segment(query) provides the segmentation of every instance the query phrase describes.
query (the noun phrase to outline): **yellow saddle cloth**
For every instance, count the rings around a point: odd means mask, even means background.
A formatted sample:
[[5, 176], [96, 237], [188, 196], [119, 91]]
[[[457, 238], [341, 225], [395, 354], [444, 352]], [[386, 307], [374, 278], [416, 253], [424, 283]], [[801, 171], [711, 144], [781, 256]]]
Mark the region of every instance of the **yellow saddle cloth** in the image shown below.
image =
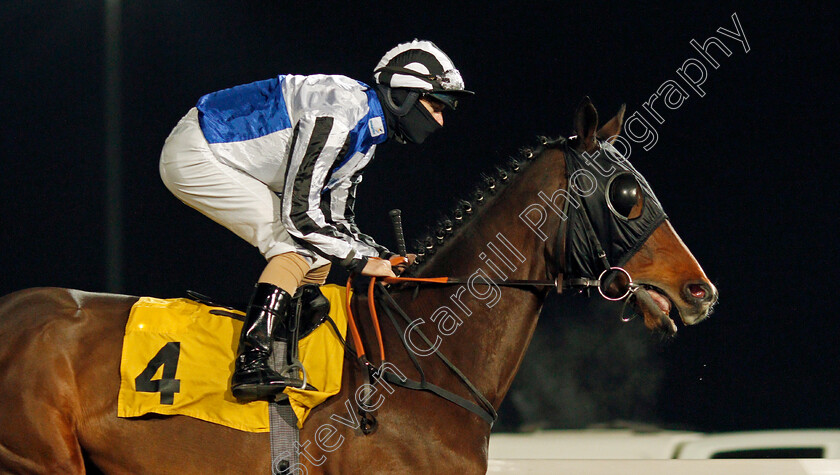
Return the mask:
[[[269, 432], [268, 402], [258, 401], [245, 404], [237, 402], [229, 389], [242, 323], [242, 313], [205, 305], [186, 299], [161, 299], [142, 297], [131, 309], [124, 338], [120, 370], [121, 378], [118, 405], [118, 417], [135, 417], [150, 413], [169, 415], [184, 415], [250, 432]], [[331, 325], [323, 324], [299, 342], [299, 352], [308, 380], [319, 391], [305, 391], [289, 388], [285, 390], [301, 428], [310, 410], [340, 390], [344, 350]], [[330, 315], [344, 338], [346, 334], [347, 323], [344, 288], [336, 285], [325, 285], [320, 288], [330, 302]]]

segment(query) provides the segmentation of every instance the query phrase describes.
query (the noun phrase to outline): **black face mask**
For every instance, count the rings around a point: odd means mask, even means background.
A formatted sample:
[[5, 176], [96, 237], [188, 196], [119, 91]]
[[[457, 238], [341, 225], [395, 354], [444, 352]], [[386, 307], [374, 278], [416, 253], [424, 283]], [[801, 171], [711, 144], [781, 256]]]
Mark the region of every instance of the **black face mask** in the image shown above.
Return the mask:
[[[409, 142], [419, 144], [423, 142], [429, 135], [442, 127], [419, 101], [416, 94], [409, 95], [409, 91], [405, 89], [391, 89], [383, 88], [376, 90], [383, 105], [389, 132], [389, 136], [392, 136], [401, 143]], [[403, 105], [409, 108], [403, 113]], [[413, 101], [409, 106], [406, 101]]]
[[398, 127], [404, 139], [409, 142], [417, 144], [421, 144], [429, 135], [442, 127], [430, 113], [422, 103], [418, 100], [407, 114], [397, 119]]

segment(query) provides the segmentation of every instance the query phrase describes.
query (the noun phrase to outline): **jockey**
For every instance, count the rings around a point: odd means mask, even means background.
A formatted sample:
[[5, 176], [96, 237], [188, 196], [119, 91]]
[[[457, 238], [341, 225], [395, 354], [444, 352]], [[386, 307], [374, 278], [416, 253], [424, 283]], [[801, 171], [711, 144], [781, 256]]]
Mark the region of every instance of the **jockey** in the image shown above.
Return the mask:
[[[164, 184], [176, 197], [257, 247], [268, 261], [253, 291], [243, 326], [231, 384], [234, 397], [244, 402], [273, 396], [288, 386], [301, 386], [299, 378], [278, 373], [268, 366], [273, 336], [288, 338], [286, 327], [287, 306], [300, 284], [324, 282], [333, 263], [365, 276], [394, 276], [390, 259], [395, 255], [359, 230], [354, 221], [355, 193], [364, 169], [373, 157], [376, 145], [392, 138], [401, 143], [422, 143], [427, 136], [443, 126], [443, 110], [456, 108], [460, 98], [473, 93], [464, 89], [463, 79], [448, 56], [431, 42], [416, 40], [393, 47], [378, 63], [374, 72], [375, 88], [341, 75], [284, 75], [207, 94], [178, 123], [164, 144], [159, 167]], [[393, 262], [405, 265], [414, 259], [395, 258]]]

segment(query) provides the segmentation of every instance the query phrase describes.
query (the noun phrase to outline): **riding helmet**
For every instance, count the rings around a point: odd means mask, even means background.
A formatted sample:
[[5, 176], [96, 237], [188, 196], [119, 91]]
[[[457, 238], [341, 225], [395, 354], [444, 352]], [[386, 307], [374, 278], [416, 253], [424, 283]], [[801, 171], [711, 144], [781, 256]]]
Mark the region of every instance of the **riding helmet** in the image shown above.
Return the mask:
[[429, 96], [452, 109], [456, 109], [460, 98], [474, 93], [465, 89], [462, 76], [449, 57], [433, 43], [429, 41], [415, 39], [411, 42], [399, 44], [385, 54], [374, 69], [374, 78], [378, 95], [384, 107], [389, 124], [389, 131], [401, 142], [421, 143], [430, 134], [441, 126], [418, 101], [420, 97]]

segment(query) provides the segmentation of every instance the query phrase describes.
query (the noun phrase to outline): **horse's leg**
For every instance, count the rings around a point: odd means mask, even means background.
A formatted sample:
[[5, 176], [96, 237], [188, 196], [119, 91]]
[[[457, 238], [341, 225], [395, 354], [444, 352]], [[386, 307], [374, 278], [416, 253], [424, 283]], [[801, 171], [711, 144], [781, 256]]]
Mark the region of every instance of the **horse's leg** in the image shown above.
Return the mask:
[[[25, 473], [43, 473], [48, 474], [61, 473], [72, 474], [85, 472], [81, 449], [77, 440], [71, 423], [60, 410], [50, 406], [50, 401], [42, 400], [32, 401], [36, 395], [23, 390], [15, 401], [7, 397], [0, 397], [0, 403], [3, 407], [0, 417], [0, 425], [2, 432], [0, 436], [0, 472]], [[5, 367], [0, 366], [0, 371], [4, 371]], [[30, 411], [38, 416], [26, 413]]]
[[79, 409], [74, 382], [74, 370], [65, 345], [67, 332], [77, 323], [79, 310], [52, 290], [18, 292], [5, 298], [0, 305], [0, 428], [0, 471], [27, 473], [85, 473], [81, 447], [76, 436], [76, 418]]

